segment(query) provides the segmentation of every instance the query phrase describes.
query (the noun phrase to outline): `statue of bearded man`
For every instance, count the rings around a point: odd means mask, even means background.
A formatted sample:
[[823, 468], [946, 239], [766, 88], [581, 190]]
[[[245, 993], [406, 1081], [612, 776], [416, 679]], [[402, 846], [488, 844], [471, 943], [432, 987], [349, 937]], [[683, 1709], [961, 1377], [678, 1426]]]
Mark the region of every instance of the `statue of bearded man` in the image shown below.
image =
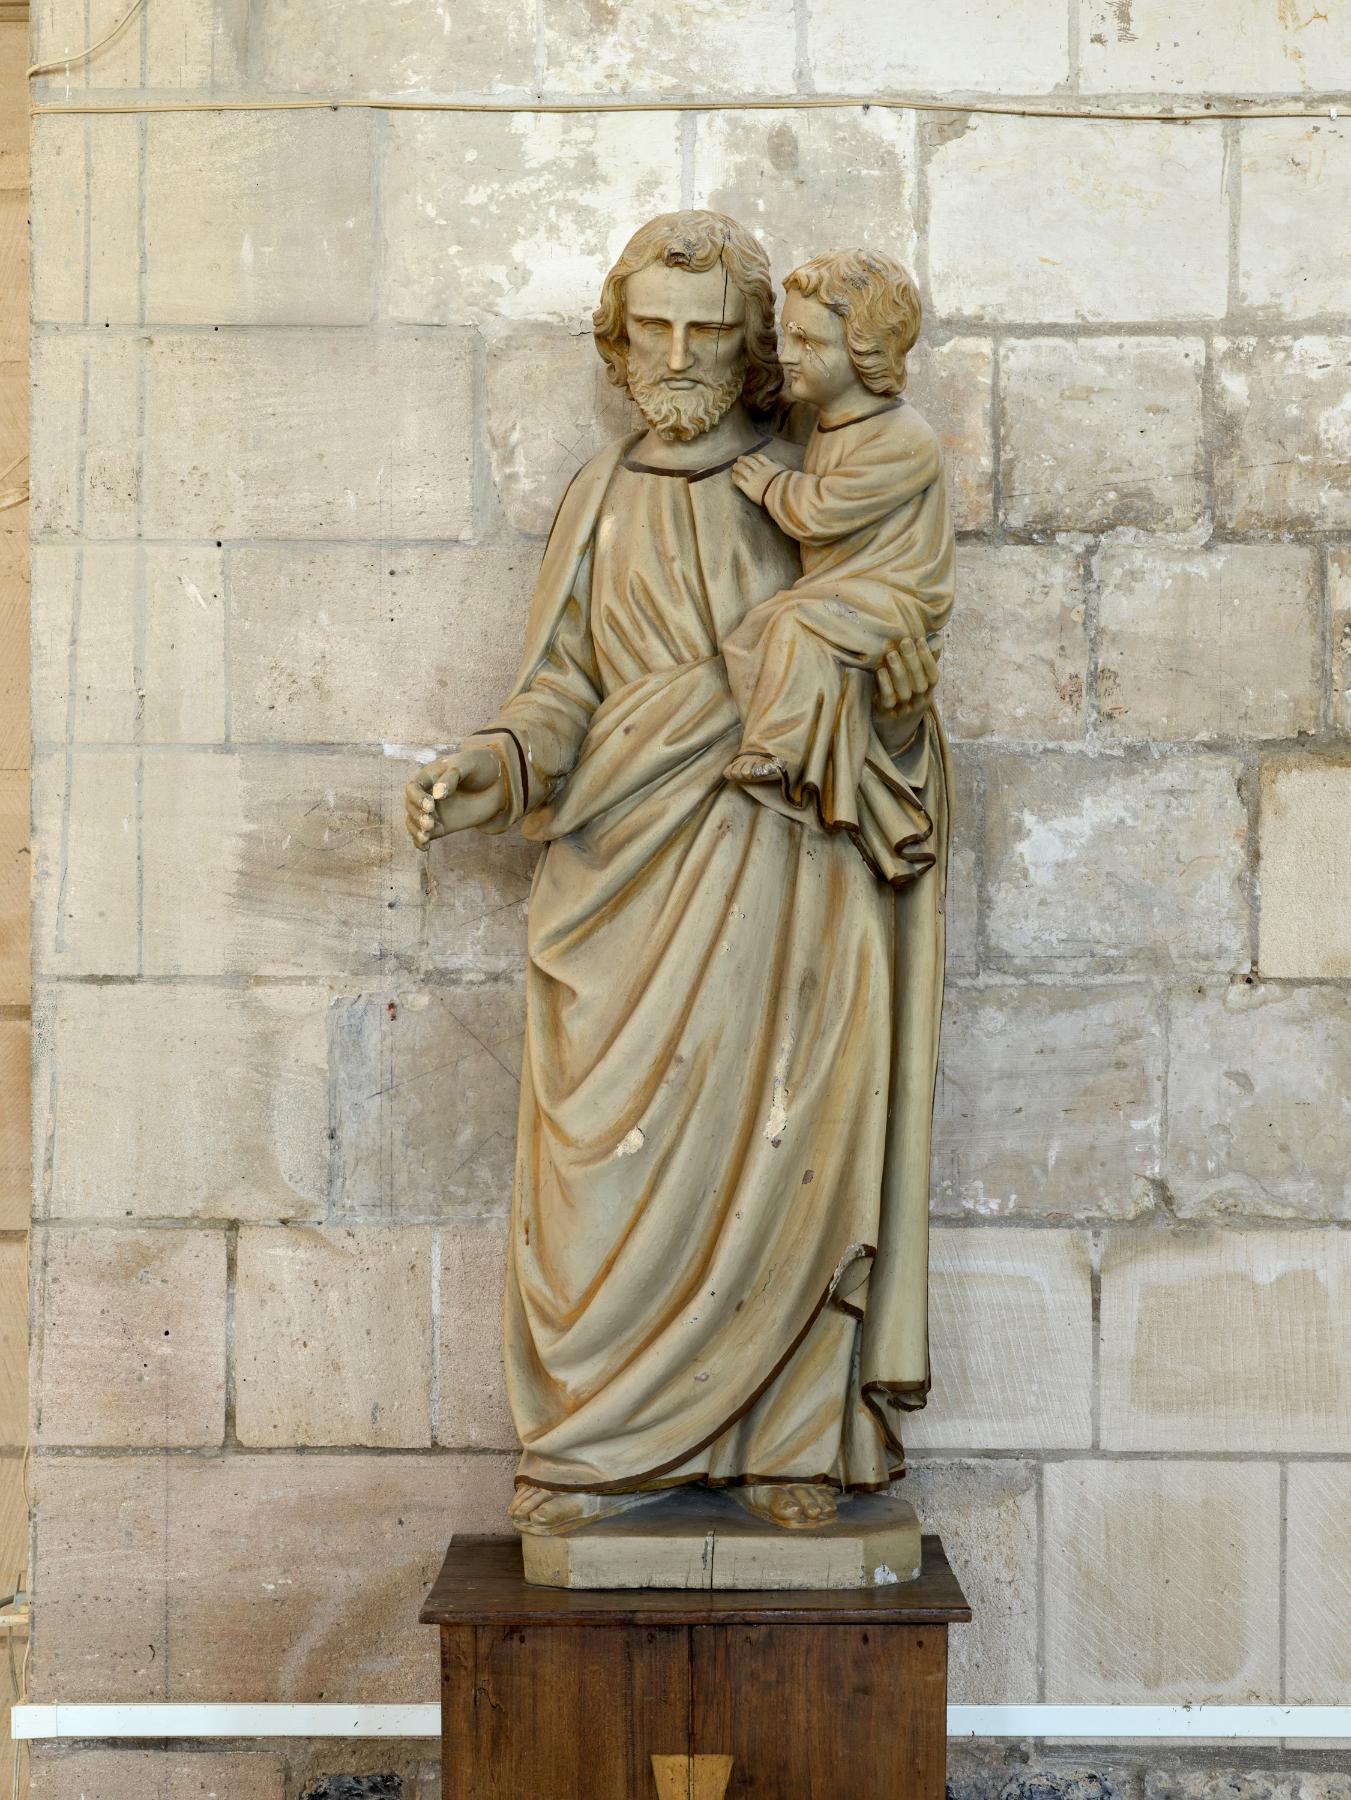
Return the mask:
[[[943, 957], [942, 893], [947, 843], [947, 756], [930, 697], [935, 662], [911, 640], [890, 648], [887, 667], [831, 665], [817, 691], [784, 690], [783, 704], [818, 720], [824, 787], [803, 795], [727, 780], [742, 728], [720, 647], [750, 611], [800, 578], [800, 549], [731, 480], [737, 457], [756, 450], [796, 469], [803, 453], [772, 426], [782, 385], [768, 261], [744, 228], [712, 211], [658, 216], [637, 232], [606, 279], [594, 320], [597, 350], [640, 408], [649, 429], [607, 449], [580, 470], [563, 498], [544, 555], [516, 687], [494, 719], [408, 785], [409, 826], [417, 845], [462, 828], [521, 829], [544, 846], [529, 901], [527, 1022], [506, 1292], [505, 1357], [511, 1406], [523, 1448], [510, 1515], [521, 1532], [562, 1533], [681, 1483], [723, 1487], [753, 1514], [794, 1530], [833, 1520], [840, 1494], [882, 1486], [904, 1469], [899, 1416], [927, 1396], [927, 1229], [929, 1144]], [[869, 850], [846, 804], [865, 771], [836, 723], [853, 709], [863, 682], [872, 768], [908, 798], [917, 827], [889, 851]], [[936, 592], [951, 602], [952, 536], [940, 468], [923, 528]]]

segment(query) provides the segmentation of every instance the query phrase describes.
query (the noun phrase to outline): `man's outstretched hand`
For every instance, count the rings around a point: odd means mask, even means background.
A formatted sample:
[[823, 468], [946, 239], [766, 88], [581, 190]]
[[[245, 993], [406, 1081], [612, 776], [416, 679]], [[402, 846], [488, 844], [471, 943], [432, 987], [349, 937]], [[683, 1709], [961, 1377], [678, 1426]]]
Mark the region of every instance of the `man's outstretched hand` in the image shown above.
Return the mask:
[[508, 792], [497, 753], [489, 746], [475, 745], [422, 767], [406, 787], [406, 821], [411, 838], [418, 850], [425, 850], [434, 838], [491, 821], [508, 803]]

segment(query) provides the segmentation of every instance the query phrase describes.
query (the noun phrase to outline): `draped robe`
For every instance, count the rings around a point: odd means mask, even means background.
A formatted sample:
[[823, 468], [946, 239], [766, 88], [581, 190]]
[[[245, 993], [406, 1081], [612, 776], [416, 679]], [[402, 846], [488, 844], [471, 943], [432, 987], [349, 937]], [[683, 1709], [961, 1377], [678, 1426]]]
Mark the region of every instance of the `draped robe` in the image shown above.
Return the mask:
[[[720, 647], [753, 610], [798, 579], [797, 547], [731, 484], [729, 464], [698, 472], [649, 471], [631, 460], [632, 439], [588, 463], [564, 497], [545, 551], [517, 687], [478, 739], [496, 747], [510, 799], [491, 829], [517, 824], [545, 846], [529, 897], [527, 1019], [506, 1293], [505, 1352], [510, 1403], [524, 1450], [516, 1479], [549, 1488], [615, 1492], [677, 1483], [808, 1480], [844, 1487], [878, 1487], [904, 1467], [898, 1415], [927, 1396], [927, 1230], [929, 1139], [941, 987], [948, 775], [943, 735], [929, 703], [877, 727], [865, 757], [876, 800], [872, 847], [822, 814], [818, 797], [728, 784], [722, 772], [740, 744], [741, 722]], [[860, 664], [825, 676], [818, 707], [827, 736], [845, 703], [843, 683], [872, 678]], [[775, 439], [768, 453], [793, 466], [802, 452]], [[952, 540], [944, 502], [932, 527]]]

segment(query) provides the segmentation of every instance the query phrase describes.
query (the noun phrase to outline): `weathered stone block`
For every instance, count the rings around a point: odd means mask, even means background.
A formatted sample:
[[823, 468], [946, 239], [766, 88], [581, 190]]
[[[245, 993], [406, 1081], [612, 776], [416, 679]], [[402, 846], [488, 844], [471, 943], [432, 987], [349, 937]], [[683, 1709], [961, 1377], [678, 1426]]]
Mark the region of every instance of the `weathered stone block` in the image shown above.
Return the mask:
[[30, 1693], [35, 1701], [54, 1701], [70, 1691], [70, 1671], [78, 1668], [82, 1700], [248, 1701], [433, 1702], [437, 1696], [435, 1634], [413, 1623], [453, 1532], [500, 1532], [514, 1459], [442, 1454], [39, 1458], [36, 1483], [40, 1519], [36, 1579], [43, 1596], [43, 1628], [35, 1648]]
[[35, 199], [32, 212], [33, 317], [42, 322], [103, 324], [140, 318], [139, 195], [139, 123], [133, 116], [86, 118], [47, 116], [33, 119], [32, 182]]
[[641, 418], [624, 393], [609, 381], [590, 332], [547, 329], [513, 331], [488, 340], [486, 386], [488, 445], [495, 491], [509, 524], [520, 530], [543, 535], [548, 531], [567, 486], [580, 467], [606, 444], [641, 427]]
[[505, 978], [523, 985], [527, 898], [539, 848], [513, 833], [494, 836], [475, 834], [469, 842], [441, 839], [431, 846], [424, 875], [426, 886], [426, 964], [445, 978], [460, 978], [465, 984], [460, 993], [462, 1001], [469, 985], [487, 978]]
[[347, 94], [459, 93], [524, 94], [533, 83], [534, 8], [531, 0], [456, 0], [453, 12], [439, 0], [394, 0], [373, 9], [366, 0], [268, 0], [253, 10], [253, 46], [260, 87], [271, 92], [301, 91]]
[[1331, 548], [1328, 553], [1327, 574], [1331, 634], [1332, 724], [1342, 732], [1351, 736], [1351, 549]]
[[1082, 1234], [1006, 1227], [936, 1230], [930, 1239], [930, 1305], [933, 1387], [926, 1409], [907, 1418], [906, 1440], [917, 1448], [1085, 1447], [1091, 1442], [1092, 1330], [1088, 1241]]
[[987, 771], [985, 846], [989, 945], [997, 955], [1035, 964], [1091, 964], [1098, 970], [1135, 965], [1232, 968], [1247, 956], [1247, 911], [1244, 882], [1247, 823], [1235, 763], [1219, 757], [1178, 758], [1145, 765], [1081, 755], [1004, 760]]
[[1280, 1694], [1279, 1571], [1280, 1539], [1279, 1469], [1269, 1462], [1055, 1462], [1044, 1467], [1044, 1593], [1046, 1644], [1046, 1699], [1053, 1703], [1274, 1703]]
[[[138, 1218], [291, 1219], [322, 1215], [330, 1151], [323, 991], [310, 988], [254, 986], [242, 992], [213, 986], [53, 984], [40, 998], [35, 1013], [39, 1074], [34, 1136], [47, 1147], [38, 1207], [56, 1217]], [[109, 1045], [134, 1045], [134, 1056], [109, 1055]]]
[[[27, 1001], [33, 940], [37, 925], [30, 926], [30, 889], [33, 855], [30, 843], [30, 783], [26, 770], [0, 770], [0, 1002], [21, 1005]], [[51, 899], [50, 890], [44, 888], [42, 898], [45, 906]], [[81, 905], [91, 897], [83, 892], [79, 897]], [[83, 839], [75, 848], [84, 851]]]
[[1297, 528], [1351, 529], [1351, 433], [1346, 396], [1351, 377], [1351, 337], [1216, 339], [1218, 417], [1213, 441], [1217, 522], [1234, 530], [1278, 532]]
[[335, 1217], [422, 1220], [501, 1213], [510, 1205], [524, 1012], [522, 990], [515, 981], [475, 987], [367, 995], [335, 1003], [329, 1019], [335, 1100]]
[[[1337, 234], [1326, 230], [1327, 220], [1351, 212], [1351, 134], [1345, 125], [1325, 119], [1249, 120], [1242, 127], [1242, 194], [1239, 233], [1239, 299], [1266, 318], [1285, 320], [1346, 312], [1346, 260], [1338, 253]], [[1345, 65], [1351, 75], [1350, 52]]]
[[225, 711], [223, 555], [212, 547], [101, 545], [41, 545], [35, 548], [33, 571], [33, 732], [39, 743], [88, 742], [216, 742], [223, 736]]
[[454, 1447], [516, 1449], [517, 1439], [506, 1396], [502, 1344], [506, 1246], [503, 1220], [485, 1220], [457, 1225], [439, 1233], [439, 1305], [438, 1309], [439, 1405], [436, 1441]]
[[472, 535], [472, 377], [469, 345], [458, 335], [263, 332], [158, 338], [147, 351], [145, 529], [149, 536], [334, 538], [465, 537]]
[[1223, 26], [1199, 12], [1181, 13], [1167, 0], [1134, 0], [1124, 13], [1112, 0], [1085, 0], [1080, 17], [1082, 83], [1086, 91], [1140, 93], [1157, 91], [1214, 92], [1240, 95], [1344, 89], [1351, 80], [1351, 55], [1339, 12], [1266, 6], [1259, 0], [1240, 0], [1226, 9]]
[[29, 1310], [27, 1244], [20, 1238], [0, 1239], [0, 1450], [19, 1451], [28, 1441], [27, 1333]]
[[437, 323], [492, 323], [505, 319], [589, 319], [606, 272], [632, 231], [651, 214], [676, 208], [680, 200], [680, 122], [676, 114], [544, 115], [408, 114], [389, 118], [382, 179], [384, 230], [383, 311], [395, 320]]
[[1063, 85], [1069, 74], [1068, 25], [1066, 11], [1052, 0], [1033, 0], [1014, 15], [993, 0], [962, 0], [933, 15], [921, 9], [879, 9], [863, 18], [849, 0], [814, 0], [809, 23], [809, 52], [816, 83], [822, 92], [870, 93], [896, 87], [915, 90], [1037, 92]]
[[283, 1760], [269, 1752], [176, 1751], [159, 1749], [65, 1749], [51, 1745], [41, 1749], [35, 1763], [33, 1800], [147, 1800], [152, 1794], [155, 1800], [285, 1800]]
[[[1145, 1800], [1351, 1800], [1351, 1776], [1308, 1768], [1287, 1769], [1253, 1768], [1251, 1755], [1244, 1757], [1239, 1770], [1219, 1751], [1215, 1756], [1222, 1766], [1211, 1768], [1160, 1767], [1143, 1770]], [[1318, 1743], [1291, 1739], [1288, 1747], [1318, 1749]], [[1264, 1760], [1272, 1753], [1265, 1749], [1260, 1753]]]
[[976, 531], [989, 528], [992, 516], [993, 448], [992, 406], [993, 346], [989, 339], [962, 337], [936, 346], [922, 339], [908, 359], [906, 395], [936, 432], [944, 453], [955, 529]]
[[1297, 545], [1225, 545], [1207, 550], [1109, 542], [1094, 561], [1099, 587], [1099, 709], [1102, 729], [1110, 735], [1133, 738], [1198, 740], [1216, 737], [1287, 737], [1317, 729], [1320, 702], [1321, 638], [1315, 550]]
[[1140, 990], [1116, 986], [1085, 990], [1023, 986], [949, 990], [944, 1019], [934, 1150], [934, 1203], [942, 1212], [1057, 1219], [1087, 1216], [1131, 1217], [1151, 1205], [1151, 1179], [1158, 1173], [1163, 1109], [1163, 1034], [1155, 1002]]
[[[931, 301], [940, 314], [992, 320], [1055, 322], [1199, 319], [1223, 316], [1227, 299], [1226, 211], [1221, 173], [1223, 146], [1219, 133], [1186, 132], [1165, 124], [1059, 121], [1052, 128], [1037, 120], [966, 116], [939, 127], [929, 167]], [[1104, 257], [1094, 246], [1111, 241], [1115, 253]], [[1047, 129], [1055, 131], [1055, 151], [1048, 149]]]
[[0, 1231], [22, 1231], [28, 1228], [31, 1202], [30, 1087], [31, 1030], [27, 1019], [0, 1019]]
[[231, 555], [229, 593], [233, 737], [236, 742], [310, 742], [336, 744], [382, 739], [396, 763], [410, 762], [413, 749], [449, 745], [494, 714], [513, 678], [538, 560], [537, 546], [509, 546], [275, 546], [239, 549]]
[[1288, 1474], [1287, 1617], [1287, 1699], [1297, 1704], [1351, 1705], [1351, 1463], [1292, 1464]]
[[1003, 515], [1008, 528], [1032, 531], [1082, 531], [1134, 525], [1152, 530], [1180, 530], [1200, 523], [1205, 513], [1201, 387], [1206, 348], [1200, 338], [1014, 339], [1000, 348]]
[[1351, 1218], [1351, 1117], [1344, 1100], [1351, 1087], [1351, 995], [1338, 988], [1236, 983], [1220, 987], [1178, 990], [1171, 1003], [1167, 1175], [1174, 1206], [1184, 1216], [1262, 1215], [1312, 1220]]
[[945, 723], [955, 738], [1045, 741], [1080, 739], [1083, 735], [1088, 654], [1083, 585], [1076, 554], [1057, 547], [962, 545], [957, 605], [944, 637], [940, 702]]
[[221, 1444], [224, 1435], [226, 1370], [226, 1260], [224, 1232], [204, 1230], [95, 1230], [53, 1227], [42, 1232], [36, 1250], [41, 1311], [35, 1366], [34, 1435], [44, 1445], [155, 1447], [201, 1447]]
[[149, 118], [145, 173], [145, 316], [152, 322], [236, 324], [361, 324], [371, 316], [372, 237], [370, 115], [359, 111], [165, 114]]
[[1139, 1771], [1126, 1746], [1118, 1757], [1105, 1752], [1045, 1749], [1038, 1753], [1024, 1741], [950, 1739], [948, 1747], [947, 1792], [951, 1800], [1139, 1800]]
[[1351, 1450], [1351, 1245], [1339, 1233], [1279, 1231], [1122, 1235], [1110, 1237], [1103, 1253], [1101, 1309], [1101, 1440], [1105, 1448], [1120, 1450], [1254, 1450], [1284, 1452]]
[[[138, 417], [142, 351], [132, 339], [38, 332], [32, 346], [33, 391], [40, 397], [32, 416], [31, 451], [32, 528], [35, 536], [48, 532], [70, 537], [113, 538], [136, 536], [141, 473], [141, 441], [127, 424]], [[219, 430], [220, 420], [211, 420], [213, 432]]]
[[821, 207], [829, 206], [831, 243], [884, 250], [909, 266], [915, 251], [915, 115], [886, 109], [865, 112], [813, 111], [717, 112], [699, 115], [694, 153], [694, 203], [731, 215], [752, 230], [766, 249], [777, 285], [792, 269], [820, 251]]
[[1258, 840], [1260, 881], [1259, 961], [1263, 974], [1276, 977], [1343, 977], [1351, 975], [1351, 912], [1346, 903], [1351, 887], [1351, 763], [1272, 761], [1262, 769]]
[[424, 1446], [431, 1441], [432, 1285], [430, 1231], [411, 1227], [348, 1230], [246, 1226], [240, 1233], [236, 1275], [235, 1358], [238, 1436], [244, 1445], [367, 1445], [375, 1447]]
[[694, 94], [731, 92], [735, 96], [785, 93], [794, 91], [796, 47], [793, 0], [684, 0], [676, 18], [660, 0], [611, 0], [600, 13], [584, 0], [553, 0], [544, 15], [545, 87], [568, 94]]
[[[156, 88], [237, 90], [246, 81], [250, 28], [258, 10], [247, 0], [165, 0], [147, 11], [139, 27], [122, 33], [86, 67], [40, 80], [38, 97], [54, 100], [73, 98], [80, 89]], [[35, 60], [46, 61], [76, 53], [114, 28], [127, 10], [116, 0], [36, 0], [32, 7]]]
[[33, 956], [38, 974], [135, 974], [139, 963], [138, 938], [136, 756], [121, 752], [76, 752], [70, 756], [50, 755], [35, 758], [33, 774]]
[[405, 831], [403, 788], [408, 771], [402, 761], [373, 756], [295, 751], [282, 755], [260, 752], [237, 754], [166, 752], [146, 760], [143, 783], [145, 819], [153, 822], [144, 845], [145, 956], [147, 973], [281, 975], [373, 971], [407, 956], [415, 939], [419, 904], [419, 860]]
[[1000, 1459], [971, 1461], [914, 1461], [899, 1491], [914, 1504], [924, 1530], [941, 1533], [946, 1550], [975, 1614], [972, 1624], [949, 1635], [949, 1701], [958, 1704], [1017, 1704], [1033, 1701], [1037, 1695], [1038, 1473], [1033, 1463]]

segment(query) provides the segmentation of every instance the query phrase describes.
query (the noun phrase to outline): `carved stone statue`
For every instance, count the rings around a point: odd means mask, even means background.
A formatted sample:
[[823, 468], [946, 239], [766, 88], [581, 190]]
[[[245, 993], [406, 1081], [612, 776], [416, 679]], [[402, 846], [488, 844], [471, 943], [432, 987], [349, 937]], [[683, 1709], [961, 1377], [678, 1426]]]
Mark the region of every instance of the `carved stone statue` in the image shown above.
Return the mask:
[[[930, 1131], [942, 982], [949, 771], [933, 697], [938, 636], [953, 603], [953, 534], [936, 436], [901, 395], [920, 299], [900, 266], [864, 251], [818, 257], [788, 278], [780, 341], [765, 254], [742, 226], [712, 211], [656, 217], [636, 233], [607, 277], [593, 322], [598, 350], [649, 426], [586, 464], [564, 496], [543, 557], [518, 681], [496, 718], [408, 783], [408, 823], [416, 845], [467, 827], [522, 830], [545, 847], [529, 901], [528, 1010], [506, 1298], [505, 1352], [511, 1404], [523, 1447], [511, 1517], [522, 1532], [559, 1534], [681, 1483], [723, 1487], [752, 1514], [793, 1530], [833, 1521], [839, 1495], [882, 1486], [902, 1469], [901, 1416], [927, 1395], [927, 1231]], [[777, 433], [790, 401], [817, 409], [806, 449]]]

